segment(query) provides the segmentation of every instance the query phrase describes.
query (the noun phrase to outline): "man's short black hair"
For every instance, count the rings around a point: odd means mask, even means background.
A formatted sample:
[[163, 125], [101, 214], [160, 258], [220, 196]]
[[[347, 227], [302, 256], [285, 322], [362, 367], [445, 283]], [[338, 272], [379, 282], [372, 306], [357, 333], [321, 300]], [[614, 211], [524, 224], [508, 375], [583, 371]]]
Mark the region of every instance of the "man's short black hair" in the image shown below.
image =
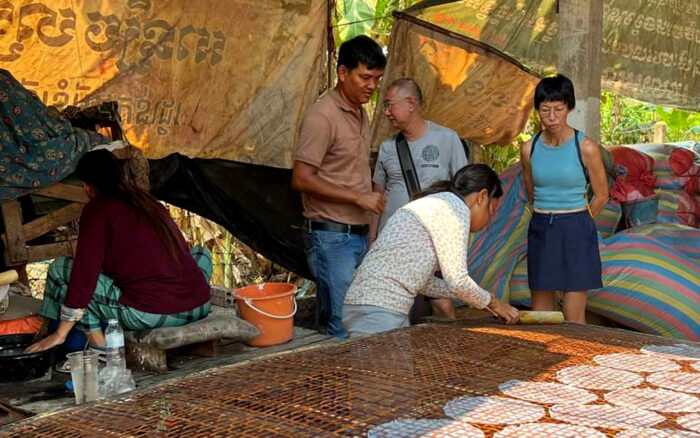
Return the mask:
[[364, 35], [360, 35], [342, 43], [339, 49], [338, 60], [338, 67], [343, 65], [350, 71], [357, 67], [361, 61], [368, 69], [372, 70], [377, 69], [384, 70], [386, 63], [386, 58], [382, 51], [381, 47], [372, 39]]
[[541, 80], [536, 87], [534, 95], [534, 101], [535, 109], [538, 110], [541, 103], [546, 102], [564, 101], [569, 110], [573, 110], [575, 106], [575, 96], [574, 87], [572, 81], [562, 74], [558, 74], [552, 77], [548, 77]]

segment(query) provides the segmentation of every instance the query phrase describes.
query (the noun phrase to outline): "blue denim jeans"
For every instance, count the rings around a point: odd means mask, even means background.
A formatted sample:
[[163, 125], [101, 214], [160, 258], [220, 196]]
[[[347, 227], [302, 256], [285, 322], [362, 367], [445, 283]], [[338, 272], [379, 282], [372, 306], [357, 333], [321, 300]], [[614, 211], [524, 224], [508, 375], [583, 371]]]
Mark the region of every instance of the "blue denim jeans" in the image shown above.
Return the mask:
[[360, 264], [368, 249], [368, 236], [341, 232], [318, 230], [304, 232], [304, 239], [309, 267], [316, 280], [318, 293], [323, 311], [328, 320], [326, 334], [341, 338], [346, 338], [349, 336], [342, 325], [342, 309], [345, 297], [356, 269]]

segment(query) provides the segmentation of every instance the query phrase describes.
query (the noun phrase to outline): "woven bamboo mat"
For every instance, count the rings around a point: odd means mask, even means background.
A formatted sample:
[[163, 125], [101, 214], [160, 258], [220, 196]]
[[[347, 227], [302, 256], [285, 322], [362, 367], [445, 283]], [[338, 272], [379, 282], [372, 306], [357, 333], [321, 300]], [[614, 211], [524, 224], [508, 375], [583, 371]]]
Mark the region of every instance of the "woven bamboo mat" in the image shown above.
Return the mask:
[[[556, 371], [576, 365], [594, 365], [593, 356], [612, 353], [638, 353], [643, 345], [665, 345], [677, 343], [669, 339], [591, 326], [560, 325], [552, 326], [509, 326], [485, 323], [459, 323], [422, 325], [399, 331], [367, 337], [337, 345], [284, 354], [208, 371], [135, 392], [125, 396], [35, 417], [16, 424], [3, 431], [0, 436], [43, 437], [104, 437], [119, 436], [158, 437], [248, 437], [365, 436], [369, 429], [396, 419], [445, 419], [444, 406], [449, 401], [462, 396], [502, 395], [498, 384], [514, 379], [530, 382], [556, 382]], [[680, 429], [675, 420], [678, 414], [662, 414], [667, 419], [654, 427], [661, 429]], [[504, 426], [477, 424], [487, 438], [502, 430]], [[684, 371], [694, 371], [689, 362], [678, 361]], [[597, 428], [612, 438], [619, 430]], [[600, 397], [593, 404], [605, 404], [602, 391], [592, 391]], [[547, 414], [540, 422], [559, 423]], [[654, 386], [642, 382], [641, 388]]]

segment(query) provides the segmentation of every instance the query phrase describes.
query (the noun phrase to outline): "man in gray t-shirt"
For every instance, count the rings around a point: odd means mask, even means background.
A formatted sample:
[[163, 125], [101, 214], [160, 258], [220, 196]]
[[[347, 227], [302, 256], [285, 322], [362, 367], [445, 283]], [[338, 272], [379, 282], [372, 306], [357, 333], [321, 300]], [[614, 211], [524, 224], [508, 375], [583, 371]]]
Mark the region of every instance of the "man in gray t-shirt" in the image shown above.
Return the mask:
[[[458, 170], [467, 165], [467, 160], [463, 146], [455, 131], [430, 121], [424, 121], [425, 130], [423, 135], [408, 143], [409, 148], [422, 190], [438, 181], [449, 180]], [[379, 151], [373, 179], [373, 183], [378, 192], [382, 191], [380, 187], [384, 188], [387, 203], [380, 219], [377, 232], [381, 231], [387, 219], [399, 208], [409, 202], [408, 193], [397, 153], [395, 136], [382, 142]]]
[[[423, 119], [421, 112], [422, 93], [417, 83], [410, 78], [396, 79], [388, 86], [384, 102], [384, 113], [394, 128], [400, 130], [406, 138], [421, 188], [425, 189], [437, 181], [450, 180], [457, 171], [468, 164], [463, 146], [456, 132], [451, 129]], [[373, 180], [373, 191], [385, 194], [387, 202], [381, 215], [373, 215], [370, 224], [369, 242], [374, 241], [388, 219], [396, 210], [409, 202], [409, 197], [398, 157], [395, 136], [382, 142], [377, 159]], [[454, 317], [454, 311], [449, 299], [431, 300], [435, 314]]]

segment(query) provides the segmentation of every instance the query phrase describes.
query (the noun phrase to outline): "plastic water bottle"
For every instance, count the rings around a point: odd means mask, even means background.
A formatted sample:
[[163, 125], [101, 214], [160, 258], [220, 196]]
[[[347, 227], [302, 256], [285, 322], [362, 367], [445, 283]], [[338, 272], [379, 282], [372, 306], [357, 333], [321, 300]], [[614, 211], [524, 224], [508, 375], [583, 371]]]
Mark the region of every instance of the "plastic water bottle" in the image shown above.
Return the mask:
[[126, 365], [124, 339], [124, 333], [117, 319], [108, 319], [108, 325], [105, 332], [106, 344], [106, 350], [107, 366], [115, 366], [121, 369], [126, 369]]
[[103, 397], [109, 397], [135, 389], [135, 383], [131, 371], [126, 368], [124, 333], [117, 319], [109, 319], [107, 327], [105, 331], [107, 364], [102, 370], [99, 375], [99, 381], [100, 395]]

